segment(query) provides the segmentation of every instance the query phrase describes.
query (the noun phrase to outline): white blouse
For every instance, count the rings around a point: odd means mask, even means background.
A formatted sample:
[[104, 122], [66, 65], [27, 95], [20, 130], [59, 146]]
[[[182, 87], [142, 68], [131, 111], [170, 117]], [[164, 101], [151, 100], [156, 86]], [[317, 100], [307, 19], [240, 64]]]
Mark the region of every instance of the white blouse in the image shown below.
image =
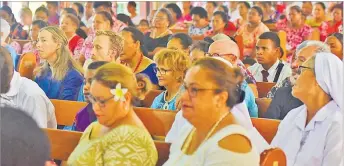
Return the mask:
[[252, 148], [250, 152], [246, 153], [238, 153], [229, 151], [222, 148], [217, 143], [224, 138], [229, 135], [236, 134], [240, 134], [245, 136], [249, 138], [245, 129], [239, 125], [230, 125], [222, 129], [216, 133], [211, 137], [200, 145], [196, 151], [191, 155], [187, 155], [182, 152], [181, 149], [186, 139], [190, 133], [194, 126], [186, 124], [182, 129], [179, 136], [180, 139], [176, 140], [172, 145], [170, 151], [169, 160], [163, 166], [180, 166], [178, 165], [189, 166], [200, 165], [205, 166], [216, 165], [220, 166], [224, 165], [235, 166], [259, 166], [260, 156], [255, 147], [252, 143]]
[[303, 105], [290, 111], [285, 118], [279, 125], [278, 131], [271, 144], [273, 146], [281, 148], [285, 153], [287, 157], [287, 166], [339, 166], [343, 160], [344, 153], [343, 148], [343, 116], [341, 111], [337, 104], [333, 101], [331, 101], [319, 110], [309, 123], [305, 126], [307, 115], [307, 109], [305, 105]]
[[[235, 118], [237, 123], [243, 127], [248, 131], [248, 135], [252, 142], [256, 147], [258, 152], [260, 153], [264, 151], [265, 150], [270, 148], [270, 146], [257, 130], [253, 125], [246, 105], [243, 101], [242, 103], [237, 104], [230, 110], [232, 114]], [[191, 125], [182, 115], [182, 110], [176, 114], [175, 119], [172, 126], [165, 139], [165, 142], [172, 143], [180, 138], [179, 135], [184, 125]]]

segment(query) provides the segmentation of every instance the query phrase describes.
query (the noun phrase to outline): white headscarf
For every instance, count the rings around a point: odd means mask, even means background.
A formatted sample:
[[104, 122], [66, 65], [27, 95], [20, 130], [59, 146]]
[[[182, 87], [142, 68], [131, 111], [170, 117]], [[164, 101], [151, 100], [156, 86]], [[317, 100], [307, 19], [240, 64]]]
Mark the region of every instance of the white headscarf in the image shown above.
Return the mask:
[[344, 87], [343, 76], [344, 72], [343, 71], [343, 63], [338, 57], [331, 53], [317, 53], [315, 56], [315, 71], [316, 79], [321, 88], [329, 95], [331, 96], [333, 100], [334, 100], [341, 110], [344, 110], [344, 104], [343, 91]]

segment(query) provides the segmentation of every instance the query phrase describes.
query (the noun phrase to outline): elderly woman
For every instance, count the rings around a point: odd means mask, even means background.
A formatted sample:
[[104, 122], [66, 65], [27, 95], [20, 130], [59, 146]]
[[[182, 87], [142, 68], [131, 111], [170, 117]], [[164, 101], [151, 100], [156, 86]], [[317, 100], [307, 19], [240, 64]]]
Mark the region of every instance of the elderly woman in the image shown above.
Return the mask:
[[281, 148], [285, 153], [287, 157], [287, 162], [291, 165], [304, 165], [321, 166], [340, 165], [343, 158], [343, 125], [342, 112], [344, 108], [343, 101], [343, 63], [334, 55], [330, 53], [318, 53], [299, 67], [300, 74], [292, 90], [292, 94], [305, 104], [290, 111], [285, 118], [280, 124], [276, 135], [271, 144]]
[[253, 56], [252, 53], [254, 49], [259, 36], [263, 33], [269, 31], [268, 27], [262, 22], [263, 15], [263, 11], [260, 7], [254, 6], [249, 10], [248, 17], [248, 23], [243, 25], [238, 29], [237, 34], [238, 35], [242, 35], [243, 39], [244, 39], [243, 44], [244, 42], [244, 56]]
[[332, 33], [334, 34], [330, 34], [326, 39], [325, 42], [330, 48], [332, 53], [336, 55], [336, 56], [342, 60], [343, 58], [343, 34], [341, 33]]
[[179, 96], [180, 96], [182, 88], [182, 81], [184, 78], [186, 71], [190, 65], [190, 61], [188, 55], [181, 51], [177, 50], [167, 49], [163, 49], [156, 54], [154, 58], [155, 63], [157, 64], [156, 71], [160, 86], [162, 86], [167, 89], [155, 98], [150, 108], [156, 109], [173, 110], [177, 110], [176, 101]]
[[231, 111], [234, 105], [242, 102], [241, 92], [238, 88], [238, 83], [239, 77], [242, 77], [240, 70], [231, 68], [227, 64], [220, 60], [212, 58], [205, 58], [195, 62], [188, 71], [184, 80], [184, 86], [186, 90], [181, 96], [182, 110], [182, 115], [189, 123], [185, 124], [179, 132], [178, 138], [172, 144], [169, 159], [164, 166], [175, 165], [212, 165], [215, 163], [218, 165], [259, 166], [259, 155], [254, 145], [250, 140], [246, 130], [235, 122], [236, 121]]
[[168, 40], [172, 33], [169, 29], [173, 22], [172, 14], [169, 10], [165, 8], [160, 8], [155, 14], [153, 18], [153, 23], [152, 27], [151, 32], [146, 33], [144, 39], [144, 43], [146, 43], [146, 47], [148, 51], [149, 58], [153, 59], [154, 54], [158, 52], [161, 49], [167, 46]]
[[[69, 157], [68, 161], [68, 165], [142, 165], [153, 166], [157, 163], [158, 155], [154, 143], [148, 131], [133, 110], [132, 101], [136, 97], [137, 89], [137, 85], [134, 73], [128, 68], [123, 65], [112, 62], [102, 66], [97, 70], [92, 82], [90, 89], [90, 94], [88, 98], [92, 105], [95, 114], [97, 118], [97, 122], [92, 123], [84, 132], [77, 146]], [[130, 151], [131, 148], [136, 150]]]
[[47, 97], [51, 99], [70, 100], [76, 101], [78, 96], [79, 91], [83, 82], [82, 72], [83, 73], [81, 66], [78, 65], [76, 61], [73, 60], [70, 52], [68, 46], [68, 40], [64, 32], [57, 27], [50, 27], [52, 26], [41, 29], [38, 35], [38, 40], [36, 45], [39, 53], [40, 58], [44, 60], [42, 64], [36, 68], [34, 72], [35, 76], [35, 81], [42, 89], [46, 93]]

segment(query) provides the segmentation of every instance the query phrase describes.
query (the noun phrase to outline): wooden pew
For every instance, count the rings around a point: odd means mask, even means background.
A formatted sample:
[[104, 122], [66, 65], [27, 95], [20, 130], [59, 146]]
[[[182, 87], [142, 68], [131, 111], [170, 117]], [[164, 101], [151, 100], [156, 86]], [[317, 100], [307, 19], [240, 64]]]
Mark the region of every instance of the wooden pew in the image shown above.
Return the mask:
[[[51, 147], [51, 158], [66, 161], [77, 145], [82, 135], [82, 132], [75, 132], [62, 130], [50, 129], [43, 129], [47, 135], [49, 139]], [[277, 148], [273, 148], [265, 151], [260, 155], [261, 157], [260, 166], [271, 166], [273, 165], [286, 166], [286, 157], [284, 153], [281, 149]], [[154, 141], [156, 147], [158, 152], [158, 160], [157, 165], [160, 166], [164, 164], [168, 160], [169, 156], [170, 144], [160, 141]]]
[[280, 121], [278, 120], [271, 119], [257, 118], [251, 118], [253, 125], [257, 130], [264, 138], [269, 144], [270, 144], [277, 132]]
[[320, 40], [320, 31], [318, 27], [313, 27], [312, 30], [312, 34], [311, 32], [312, 35], [311, 40], [321, 41]]
[[280, 39], [280, 45], [283, 51], [283, 53], [282, 58], [279, 59], [282, 59], [284, 61], [287, 61], [287, 48], [286, 50], [287, 42], [287, 35], [285, 31], [278, 31], [278, 33], [277, 33]]
[[[144, 124], [150, 133], [154, 136], [166, 136], [172, 125], [173, 124], [176, 113], [177, 112], [171, 111], [158, 110], [147, 108], [139, 107], [135, 107], [134, 110], [135, 112]], [[55, 112], [57, 123], [57, 124], [70, 126], [72, 125], [74, 120], [77, 113], [78, 112], [88, 104], [84, 102], [69, 101], [61, 100], [56, 100], [52, 99], [51, 101], [53, 104], [55, 108]]]
[[[50, 141], [51, 149], [51, 158], [60, 160], [65, 161], [66, 161], [77, 145], [83, 133], [79, 132], [75, 132], [62, 130], [50, 129], [44, 129]], [[159, 141], [154, 141], [156, 147], [158, 152], [158, 160], [157, 165], [159, 166], [166, 162], [168, 160], [169, 156], [169, 152], [170, 144], [168, 143], [163, 142]]]
[[271, 89], [272, 87], [276, 85], [276, 83], [264, 82], [257, 82], [256, 84], [258, 92], [258, 94], [259, 98], [263, 98], [267, 96], [267, 94]]
[[[176, 113], [175, 111], [154, 110], [149, 108], [135, 107], [134, 110], [138, 116], [142, 121], [150, 133], [154, 136], [166, 136], [172, 125], [173, 124]], [[71, 125], [77, 112], [87, 104], [82, 102], [78, 102], [55, 100], [51, 100], [55, 107], [55, 112], [58, 124], [62, 125], [60, 121], [61, 119], [65, 125], [66, 124]], [[251, 118], [253, 124], [264, 138], [270, 143], [276, 133], [278, 125], [280, 121], [279, 120], [275, 120], [256, 118]], [[64, 119], [60, 118], [65, 118], [71, 120], [68, 122]]]
[[18, 67], [18, 71], [22, 77], [25, 77], [29, 79], [33, 79], [33, 72], [36, 66], [36, 57], [31, 51], [30, 53], [26, 53], [20, 56], [19, 64]]
[[286, 156], [283, 151], [282, 149], [278, 148], [274, 148], [272, 149], [266, 150], [260, 154], [260, 166], [285, 166], [287, 165]]
[[183, 33], [188, 34], [188, 29], [169, 29], [171, 30], [173, 34], [178, 33]]
[[143, 107], [145, 107], [150, 108], [154, 100], [157, 96], [163, 92], [162, 90], [150, 90], [145, 97], [145, 99], [143, 101]]
[[267, 110], [272, 100], [273, 99], [267, 98], [256, 98], [255, 101], [258, 107], [258, 117], [262, 117], [262, 116]]

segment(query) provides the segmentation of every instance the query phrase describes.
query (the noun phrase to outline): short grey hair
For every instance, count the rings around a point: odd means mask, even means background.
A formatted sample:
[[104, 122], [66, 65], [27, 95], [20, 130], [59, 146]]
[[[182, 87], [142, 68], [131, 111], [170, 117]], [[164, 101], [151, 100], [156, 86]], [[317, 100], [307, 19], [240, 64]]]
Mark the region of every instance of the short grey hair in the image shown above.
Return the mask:
[[153, 18], [154, 21], [154, 19], [158, 13], [162, 12], [163, 13], [166, 15], [169, 23], [168, 27], [169, 27], [174, 24], [172, 14], [167, 8], [162, 8], [164, 7], [160, 8], [156, 11], [156, 12]]
[[1, 18], [0, 23], [1, 27], [0, 32], [4, 33], [3, 34], [3, 35], [4, 36], [0, 37], [2, 42], [6, 40], [6, 39], [10, 33], [10, 27], [9, 23], [5, 20]]
[[329, 53], [331, 53], [330, 47], [326, 44], [320, 41], [310, 40], [308, 40], [301, 43], [301, 44], [297, 46], [296, 50], [296, 54], [298, 54], [303, 48], [311, 46], [315, 46], [316, 48], [315, 52], [314, 53], [314, 54], [322, 52]]

